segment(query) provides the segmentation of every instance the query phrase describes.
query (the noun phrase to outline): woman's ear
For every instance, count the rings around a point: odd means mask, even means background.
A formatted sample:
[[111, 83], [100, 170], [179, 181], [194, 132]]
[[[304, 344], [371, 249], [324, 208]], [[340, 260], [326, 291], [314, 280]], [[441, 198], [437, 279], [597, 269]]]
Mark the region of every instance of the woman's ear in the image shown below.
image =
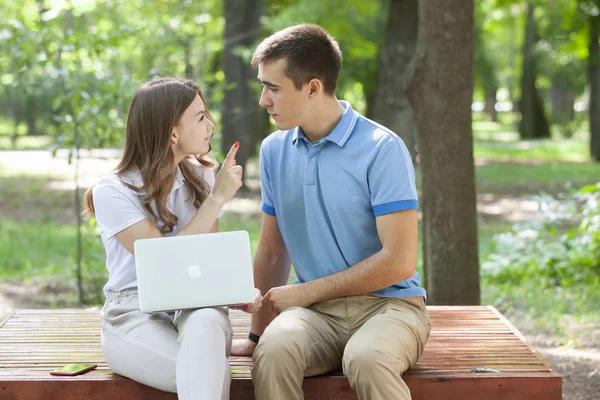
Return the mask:
[[177, 128], [175, 127], [173, 127], [172, 133], [170, 139], [171, 146], [172, 145], [176, 145], [178, 141], [178, 135]]

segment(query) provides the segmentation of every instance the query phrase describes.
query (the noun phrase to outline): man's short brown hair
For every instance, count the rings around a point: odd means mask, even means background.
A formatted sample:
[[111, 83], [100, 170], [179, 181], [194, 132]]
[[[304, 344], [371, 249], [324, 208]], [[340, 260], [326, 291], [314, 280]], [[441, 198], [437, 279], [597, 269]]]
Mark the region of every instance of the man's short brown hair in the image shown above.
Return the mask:
[[335, 92], [337, 81], [341, 67], [342, 55], [337, 42], [320, 26], [312, 24], [300, 24], [285, 29], [275, 33], [264, 40], [257, 48], [252, 57], [252, 66], [257, 68], [259, 64], [272, 62], [286, 58], [287, 64], [284, 74], [293, 81], [297, 91], [312, 79], [317, 78], [323, 82], [325, 92], [331, 95]]

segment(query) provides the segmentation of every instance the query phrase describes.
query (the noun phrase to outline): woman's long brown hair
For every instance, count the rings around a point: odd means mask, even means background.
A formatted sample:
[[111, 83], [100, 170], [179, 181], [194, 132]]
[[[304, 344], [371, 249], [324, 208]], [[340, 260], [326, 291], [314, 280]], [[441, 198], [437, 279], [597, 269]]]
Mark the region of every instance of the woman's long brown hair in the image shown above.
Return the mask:
[[[129, 108], [126, 130], [126, 142], [123, 156], [115, 170], [116, 175], [119, 176], [137, 167], [141, 173], [143, 185], [139, 188], [123, 181], [123, 183], [137, 193], [145, 209], [151, 217], [153, 223], [161, 223], [161, 232], [164, 234], [172, 231], [178, 220], [177, 216], [169, 211], [166, 204], [177, 173], [170, 139], [173, 128], [198, 94], [204, 102], [200, 86], [192, 81], [175, 78], [155, 78], [137, 89]], [[187, 183], [191, 189], [194, 206], [199, 207], [209, 194], [208, 184], [194, 172], [191, 156], [178, 163]], [[91, 187], [84, 193], [84, 212], [88, 217], [95, 214]], [[195, 159], [209, 169], [213, 164], [201, 155], [195, 155]], [[214, 125], [214, 120], [207, 109], [205, 115]], [[152, 209], [152, 204], [156, 207], [157, 213]]]

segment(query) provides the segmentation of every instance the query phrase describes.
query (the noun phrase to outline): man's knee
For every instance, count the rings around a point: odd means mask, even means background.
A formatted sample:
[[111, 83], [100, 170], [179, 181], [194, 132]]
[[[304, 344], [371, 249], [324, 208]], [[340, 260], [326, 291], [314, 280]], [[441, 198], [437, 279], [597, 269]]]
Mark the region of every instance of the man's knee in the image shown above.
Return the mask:
[[399, 376], [406, 369], [402, 360], [390, 354], [383, 349], [374, 345], [359, 346], [350, 342], [345, 349], [342, 361], [343, 370], [345, 375], [352, 381], [372, 381], [382, 377], [382, 372], [392, 372]]
[[259, 343], [254, 352], [254, 362], [258, 365], [267, 363], [270, 365], [275, 365], [300, 359], [302, 352], [301, 338], [304, 332], [302, 332], [295, 327], [290, 326], [286, 326], [282, 324], [271, 324], [261, 337]]

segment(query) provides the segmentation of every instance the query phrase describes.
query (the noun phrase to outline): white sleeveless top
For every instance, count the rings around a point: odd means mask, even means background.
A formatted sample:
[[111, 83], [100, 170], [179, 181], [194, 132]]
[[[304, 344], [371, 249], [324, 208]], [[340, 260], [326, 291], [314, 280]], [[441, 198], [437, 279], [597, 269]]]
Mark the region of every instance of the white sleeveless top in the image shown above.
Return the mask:
[[[103, 289], [105, 295], [110, 291], [118, 291], [130, 288], [137, 287], [137, 282], [134, 255], [127, 250], [115, 237], [117, 233], [150, 216], [144, 208], [136, 193], [125, 185], [121, 180], [138, 187], [142, 186], [142, 176], [137, 168], [123, 174], [120, 179], [117, 175], [111, 175], [101, 178], [93, 188], [93, 201], [95, 210], [96, 220], [106, 252], [106, 264], [109, 274], [109, 279]], [[179, 167], [177, 175], [168, 198], [167, 209], [178, 217], [178, 223], [173, 227], [173, 231], [164, 236], [171, 236], [175, 235], [184, 228], [195, 214], [197, 210], [190, 197], [191, 191]], [[212, 170], [203, 166], [198, 163], [194, 163], [198, 174], [205, 180], [211, 190], [215, 182], [215, 176]], [[156, 224], [159, 229], [162, 224]]]

